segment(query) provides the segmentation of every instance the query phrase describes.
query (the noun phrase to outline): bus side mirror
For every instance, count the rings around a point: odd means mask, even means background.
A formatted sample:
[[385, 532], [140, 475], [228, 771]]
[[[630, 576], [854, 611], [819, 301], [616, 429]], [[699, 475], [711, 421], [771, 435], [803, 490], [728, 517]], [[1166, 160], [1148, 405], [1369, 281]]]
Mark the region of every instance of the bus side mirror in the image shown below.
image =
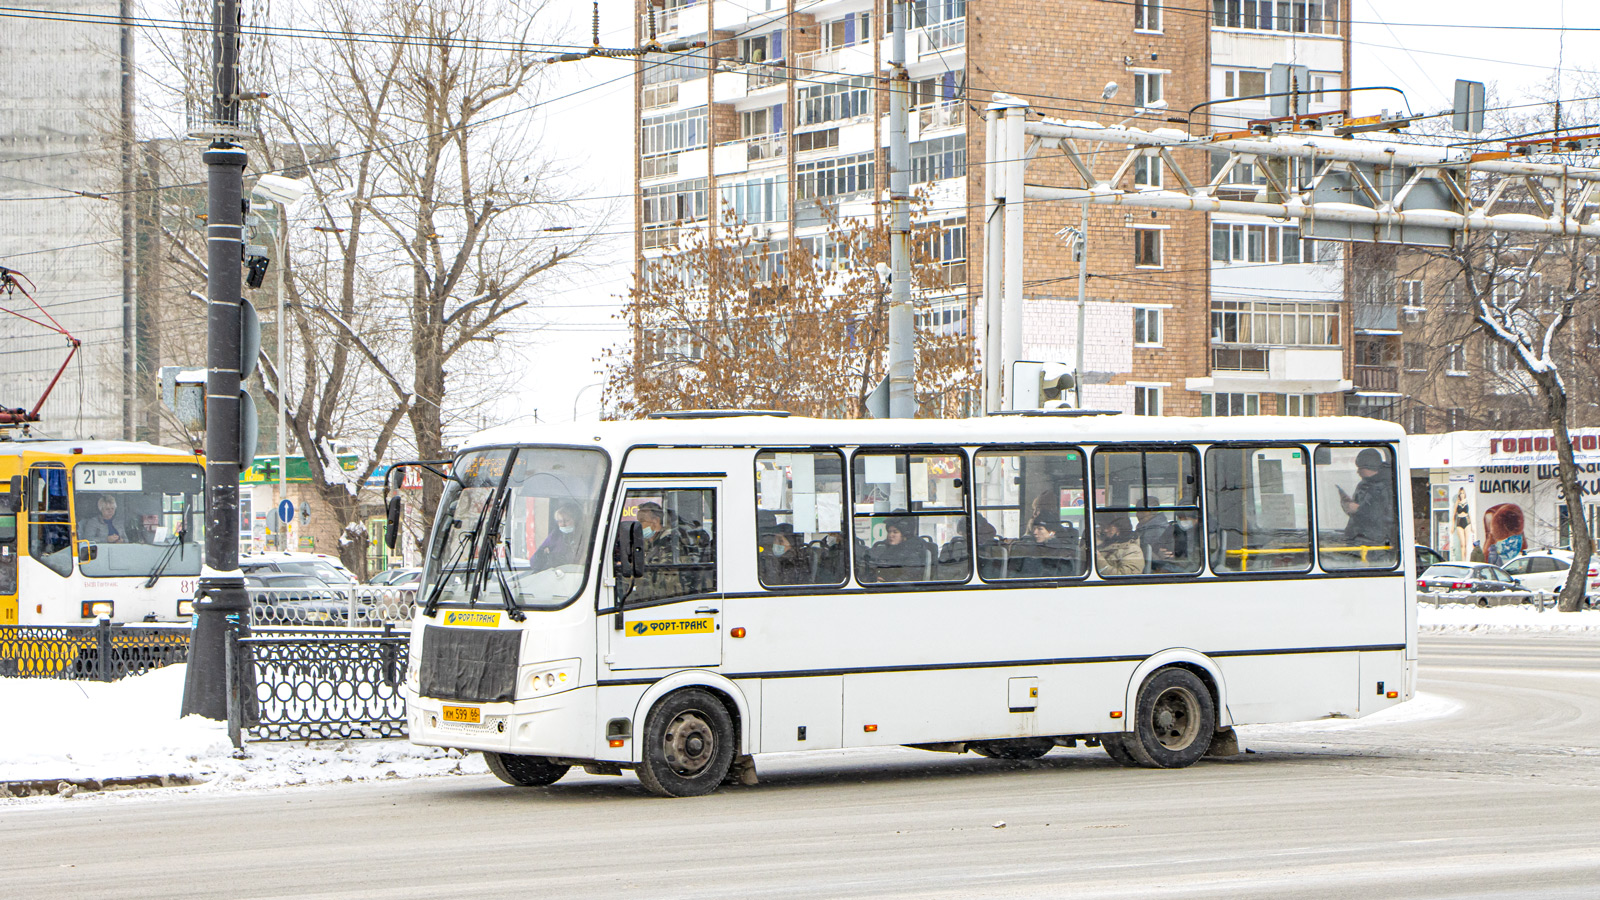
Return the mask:
[[394, 551], [398, 543], [399, 531], [402, 513], [402, 498], [397, 494], [389, 498], [386, 504], [386, 525], [385, 542], [389, 551]]
[[613, 552], [614, 575], [618, 578], [634, 578], [644, 575], [644, 540], [642, 527], [638, 521], [633, 521], [624, 524], [619, 530]]
[[94, 561], [97, 558], [98, 550], [97, 546], [89, 542], [85, 541], [79, 543], [78, 558], [80, 563], [86, 563]]

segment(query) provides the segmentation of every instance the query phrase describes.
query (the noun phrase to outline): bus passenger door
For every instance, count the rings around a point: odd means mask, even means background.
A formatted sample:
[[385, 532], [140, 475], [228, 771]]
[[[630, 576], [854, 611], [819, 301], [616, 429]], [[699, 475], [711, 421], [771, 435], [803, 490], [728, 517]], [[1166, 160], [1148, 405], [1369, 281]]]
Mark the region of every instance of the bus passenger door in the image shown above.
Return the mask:
[[718, 557], [718, 504], [720, 480], [664, 483], [625, 478], [612, 536], [612, 569], [607, 588], [611, 605], [602, 627], [610, 636], [606, 661], [612, 670], [629, 669], [714, 667], [721, 664], [722, 599]]

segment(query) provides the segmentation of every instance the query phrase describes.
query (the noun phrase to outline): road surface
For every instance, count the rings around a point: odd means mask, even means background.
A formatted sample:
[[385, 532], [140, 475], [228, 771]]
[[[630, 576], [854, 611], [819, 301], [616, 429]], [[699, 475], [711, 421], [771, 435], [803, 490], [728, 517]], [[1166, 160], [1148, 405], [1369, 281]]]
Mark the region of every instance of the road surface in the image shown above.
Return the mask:
[[1244, 731], [1248, 754], [1175, 772], [1121, 769], [1096, 749], [1057, 750], [1038, 762], [1017, 763], [905, 750], [812, 754], [763, 761], [760, 784], [684, 801], [649, 798], [635, 779], [571, 775], [550, 789], [517, 790], [484, 775], [221, 795], [163, 791], [0, 808], [0, 897], [146, 898], [183, 896], [257, 898], [589, 898], [987, 897], [1200, 898], [1592, 898], [1600, 896], [1600, 637], [1537, 635], [1423, 638], [1420, 700], [1396, 722], [1334, 722]]

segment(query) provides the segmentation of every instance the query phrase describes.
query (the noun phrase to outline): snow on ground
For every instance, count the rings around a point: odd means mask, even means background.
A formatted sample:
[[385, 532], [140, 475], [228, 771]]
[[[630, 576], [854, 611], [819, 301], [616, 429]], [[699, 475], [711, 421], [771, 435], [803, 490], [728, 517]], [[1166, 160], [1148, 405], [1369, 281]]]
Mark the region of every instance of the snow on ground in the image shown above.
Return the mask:
[[186, 666], [176, 665], [112, 683], [0, 678], [0, 709], [6, 710], [7, 726], [0, 730], [0, 783], [166, 776], [182, 776], [213, 789], [259, 788], [301, 784], [485, 772], [481, 756], [415, 746], [403, 740], [246, 743], [242, 757], [236, 758], [224, 724], [197, 716], [179, 717]]
[[1419, 631], [1425, 634], [1552, 632], [1571, 633], [1588, 631], [1600, 637], [1600, 610], [1586, 610], [1574, 613], [1559, 613], [1548, 607], [1541, 612], [1531, 604], [1512, 605], [1484, 608], [1463, 604], [1447, 604], [1437, 607], [1423, 599], [1418, 604]]
[[[178, 665], [112, 683], [0, 678], [0, 709], [6, 712], [5, 728], [0, 728], [0, 783], [175, 776], [201, 785], [189, 790], [220, 791], [348, 781], [486, 773], [481, 755], [414, 746], [403, 740], [380, 740], [248, 743], [236, 757], [223, 724], [194, 716], [178, 718], [186, 667]], [[1419, 629], [1426, 634], [1549, 632], [1590, 632], [1600, 638], [1600, 610], [1563, 614], [1526, 605], [1486, 608], [1451, 603], [1437, 608], [1425, 602], [1418, 609]], [[1306, 727], [1321, 730], [1384, 724], [1450, 715], [1458, 709], [1452, 700], [1423, 693], [1411, 702], [1357, 721], [1308, 723]], [[40, 800], [0, 800], [0, 805]]]

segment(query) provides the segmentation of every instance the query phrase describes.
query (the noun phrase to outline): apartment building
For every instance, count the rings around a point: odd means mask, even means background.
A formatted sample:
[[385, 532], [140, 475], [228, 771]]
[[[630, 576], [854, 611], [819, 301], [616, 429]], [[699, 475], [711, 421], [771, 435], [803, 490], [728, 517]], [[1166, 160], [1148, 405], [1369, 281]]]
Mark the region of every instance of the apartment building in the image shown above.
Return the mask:
[[[984, 110], [998, 92], [1024, 99], [1032, 116], [1204, 131], [1237, 127], [1269, 114], [1265, 83], [1275, 62], [1306, 65], [1310, 112], [1342, 107], [1350, 57], [1346, 10], [1339, 0], [1071, 0], [1044, 8], [1005, 0], [968, 6], [965, 0], [911, 2], [906, 64], [911, 83], [911, 181], [929, 197], [925, 214], [943, 227], [930, 264], [940, 266], [938, 285], [917, 297], [917, 326], [981, 339]], [[637, 67], [636, 256], [641, 279], [670, 262], [687, 229], [738, 226], [776, 252], [804, 244], [825, 259], [826, 217], [886, 215], [889, 98], [884, 88], [890, 7], [881, 0], [666, 0], [663, 7], [639, 0], [639, 40], [705, 41], [697, 55], [648, 55]], [[1345, 306], [1345, 255], [1340, 245], [1302, 240], [1295, 224], [1254, 217], [1155, 211], [1090, 209], [1087, 228], [1086, 405], [1149, 414], [1340, 413], [1345, 407], [1355, 323]], [[1071, 363], [1077, 356], [1079, 204], [1034, 202], [1026, 206], [1023, 358]], [[1242, 165], [1225, 172], [1196, 150], [1177, 155], [1190, 176], [1221, 175], [1231, 189], [1252, 194], [1267, 184], [1263, 173]], [[1156, 157], [1127, 166], [1125, 184], [1158, 188], [1172, 178]], [[1041, 153], [1029, 163], [1028, 181], [1047, 185], [1068, 178], [1067, 161]], [[1103, 176], [1117, 170], [1127, 151], [1107, 146], [1090, 155], [1090, 165]]]

